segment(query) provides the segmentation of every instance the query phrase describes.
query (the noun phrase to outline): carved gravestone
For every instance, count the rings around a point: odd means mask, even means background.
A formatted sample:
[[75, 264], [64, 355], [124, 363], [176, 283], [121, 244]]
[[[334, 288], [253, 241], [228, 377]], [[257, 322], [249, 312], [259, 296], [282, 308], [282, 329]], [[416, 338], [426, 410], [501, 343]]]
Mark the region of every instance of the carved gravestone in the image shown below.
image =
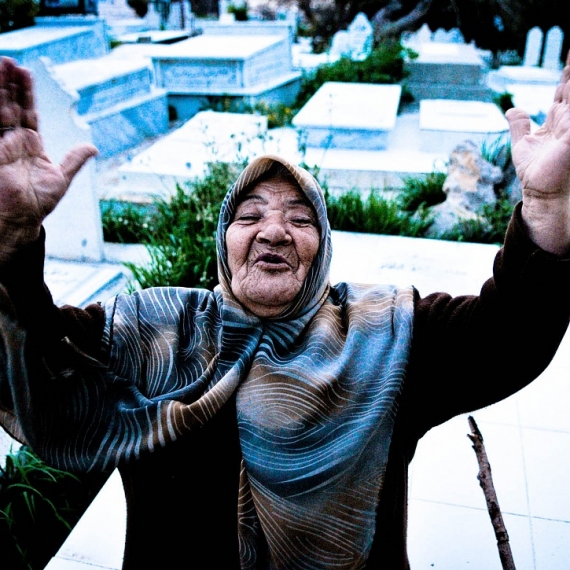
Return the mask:
[[548, 31], [546, 35], [544, 52], [542, 66], [543, 68], [558, 71], [561, 69], [561, 57], [563, 38], [563, 33], [561, 27], [555, 26]]
[[359, 12], [348, 27], [349, 41], [351, 52], [351, 58], [354, 60], [363, 60], [369, 55], [372, 49], [373, 33], [373, 29], [371, 24], [367, 17], [363, 12]]
[[523, 61], [523, 66], [537, 66], [540, 64], [541, 50], [542, 52], [543, 32], [539, 27], [533, 27], [527, 34], [526, 44]]

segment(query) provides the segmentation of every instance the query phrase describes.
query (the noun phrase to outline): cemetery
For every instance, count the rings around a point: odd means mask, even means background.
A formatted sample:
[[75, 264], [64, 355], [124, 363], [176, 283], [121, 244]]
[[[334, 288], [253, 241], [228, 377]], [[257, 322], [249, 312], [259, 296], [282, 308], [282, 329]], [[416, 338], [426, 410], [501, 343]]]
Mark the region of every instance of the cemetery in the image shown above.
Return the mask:
[[[110, 298], [132, 284], [132, 275], [123, 262], [147, 263], [149, 253], [142, 244], [123, 245], [104, 241], [100, 203], [108, 201], [148, 206], [158, 199], [165, 200], [208, 173], [212, 163], [240, 163], [273, 152], [315, 170], [333, 197], [351, 191], [364, 198], [373, 190], [388, 198], [405, 188], [411, 178], [447, 173], [451, 155], [467, 140], [478, 150], [508, 140], [508, 124], [495, 99], [505, 94], [533, 117], [533, 129], [542, 124], [561, 74], [562, 29], [529, 29], [523, 63], [490, 69], [485, 51], [465, 42], [459, 30], [430, 30], [426, 25], [402, 38], [402, 45], [418, 54], [407, 61], [408, 77], [398, 84], [325, 82], [283, 127], [269, 128], [266, 115], [235, 110], [293, 106], [305, 76], [319, 67], [343, 60], [364, 61], [372, 51], [373, 28], [362, 12], [347, 29], [336, 33], [327, 52], [313, 53], [309, 42], [298, 36], [295, 13], [276, 21], [237, 21], [224, 7], [218, 19], [195, 19], [189, 3], [179, 2], [165, 26], [152, 8], [144, 19], [122, 11], [111, 17], [119, 0], [99, 0], [99, 12], [36, 17], [36, 26], [0, 34], [0, 56], [10, 56], [33, 71], [45, 149], [56, 162], [73, 143], [92, 142], [100, 152], [79, 174], [59, 207], [46, 219], [47, 255], [45, 278], [57, 303], [81, 306]], [[544, 415], [545, 402], [562, 408], [561, 379], [569, 373], [568, 351], [561, 350], [541, 388], [536, 385], [478, 414], [489, 436], [496, 437], [493, 462], [500, 484], [511, 538], [523, 568], [537, 570], [570, 567], [570, 503], [564, 487], [570, 485], [570, 470], [558, 471], [551, 496], [541, 499], [538, 459], [553, 466], [553, 458], [546, 454], [546, 436], [554, 438], [555, 456], [568, 455], [570, 431], [566, 413]], [[461, 417], [429, 433], [412, 464], [409, 541], [412, 566], [496, 568], [494, 542], [476, 480], [467, 491], [464, 482], [475, 478]], [[477, 293], [476, 287], [487, 275], [498, 245], [335, 231], [331, 279], [416, 285], [422, 294], [444, 288], [451, 293]], [[121, 569], [125, 531], [125, 496], [118, 473], [114, 472], [46, 570]], [[0, 460], [15, 442], [0, 432]], [[449, 478], [421, 478], [412, 467], [423, 473], [449, 470]], [[506, 447], [508, 437], [515, 438], [516, 449]], [[229, 102], [230, 110], [220, 110], [220, 101]], [[514, 473], [525, 473], [523, 483]], [[428, 441], [435, 455], [426, 452]]]

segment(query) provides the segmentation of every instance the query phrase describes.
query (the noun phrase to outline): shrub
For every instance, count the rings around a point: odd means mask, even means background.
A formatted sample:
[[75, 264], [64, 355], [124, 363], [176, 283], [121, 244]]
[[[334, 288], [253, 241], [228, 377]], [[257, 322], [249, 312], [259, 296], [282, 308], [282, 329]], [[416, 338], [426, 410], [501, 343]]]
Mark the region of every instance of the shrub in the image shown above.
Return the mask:
[[263, 115], [267, 117], [267, 124], [269, 129], [286, 126], [290, 125], [295, 111], [291, 106], [283, 103], [270, 104], [262, 101], [256, 103], [252, 105], [242, 100], [227, 96], [209, 96], [205, 105], [201, 106], [201, 110], [212, 110], [218, 112], [245, 113], [250, 114]]
[[39, 10], [39, 3], [34, 0], [2, 0], [0, 3], [0, 33], [32, 26], [34, 25], [34, 19]]
[[337, 197], [332, 197], [329, 193], [325, 194], [327, 203], [328, 217], [332, 229], [347, 231], [416, 237], [423, 235], [430, 223], [425, 209], [419, 209], [413, 215], [401, 209], [397, 201], [383, 198], [377, 190], [372, 190], [365, 201], [358, 190], [351, 190]]
[[121, 243], [139, 243], [145, 241], [149, 235], [154, 232], [154, 227], [156, 214], [156, 210], [146, 205], [142, 205], [116, 200], [108, 200], [100, 202], [104, 241], [108, 242]]
[[142, 237], [147, 248], [150, 256], [150, 264], [142, 266], [132, 263], [126, 264], [141, 288], [157, 286], [176, 286], [212, 288], [218, 283], [217, 272], [216, 230], [220, 206], [227, 191], [245, 165], [216, 162], [209, 165], [209, 169], [204, 178], [198, 179], [189, 184], [187, 188], [178, 187], [175, 195], [170, 199], [157, 201], [152, 231]]
[[402, 209], [408, 212], [413, 212], [422, 207], [430, 207], [442, 202], [445, 200], [446, 196], [443, 191], [443, 187], [447, 174], [443, 172], [433, 172], [422, 176], [411, 176], [405, 177], [403, 181], [404, 185], [399, 194], [397, 200]]
[[403, 47], [399, 41], [388, 41], [375, 48], [364, 61], [354, 61], [347, 57], [343, 57], [338, 61], [320, 66], [314, 71], [305, 73], [302, 78], [300, 89], [294, 105], [294, 109], [300, 109], [324, 83], [329, 81], [357, 83], [392, 84], [401, 83], [409, 74], [405, 64], [419, 55], [408, 48]]
[[59, 549], [75, 525], [104, 483], [106, 475], [96, 474], [86, 474], [76, 475], [47, 466], [27, 446], [21, 446], [17, 452], [8, 454], [5, 459], [5, 466], [0, 468], [0, 555], [3, 568], [14, 570], [42, 570]]

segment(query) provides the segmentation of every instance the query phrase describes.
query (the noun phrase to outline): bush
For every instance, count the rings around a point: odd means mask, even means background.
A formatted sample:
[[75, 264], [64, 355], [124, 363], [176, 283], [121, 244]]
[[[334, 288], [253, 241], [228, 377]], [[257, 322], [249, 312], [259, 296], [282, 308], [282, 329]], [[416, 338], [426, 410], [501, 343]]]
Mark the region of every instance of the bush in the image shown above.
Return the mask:
[[423, 235], [430, 222], [426, 213], [425, 209], [419, 209], [413, 215], [401, 209], [397, 201], [383, 198], [377, 190], [372, 190], [365, 201], [360, 192], [352, 189], [336, 198], [327, 193], [325, 195], [327, 203], [328, 217], [332, 229], [346, 231], [417, 237]]
[[142, 243], [146, 244], [151, 260], [149, 264], [143, 266], [131, 263], [126, 264], [141, 288], [157, 286], [175, 286], [213, 288], [218, 283], [217, 272], [216, 230], [220, 206], [227, 191], [245, 165], [218, 162], [209, 164], [209, 170], [205, 177], [190, 183], [186, 189], [179, 186], [172, 199], [156, 201], [156, 213], [152, 220], [152, 231], [143, 235]]
[[446, 198], [443, 187], [447, 174], [442, 172], [433, 172], [423, 176], [410, 177], [405, 177], [403, 181], [404, 185], [399, 194], [397, 201], [404, 211], [413, 212], [423, 207], [430, 207], [443, 202]]
[[154, 231], [156, 213], [155, 209], [146, 205], [140, 205], [117, 200], [108, 200], [100, 202], [104, 241], [108, 242], [128, 244], [129, 243], [140, 243], [145, 241]]
[[315, 71], [304, 74], [299, 92], [294, 105], [294, 109], [300, 109], [324, 83], [330, 81], [355, 83], [400, 84], [409, 74], [406, 65], [407, 61], [414, 58], [418, 55], [408, 48], [403, 47], [399, 41], [389, 41], [372, 50], [371, 54], [364, 61], [354, 61], [347, 57], [343, 57], [336, 62], [319, 66]]
[[17, 452], [8, 454], [5, 459], [5, 467], [0, 467], [0, 555], [3, 568], [14, 570], [42, 570], [59, 549], [75, 525], [104, 483], [107, 475], [95, 474], [86, 474], [76, 475], [47, 466], [27, 446], [21, 446]]
[[34, 25], [34, 19], [39, 10], [39, 3], [34, 0], [2, 0], [0, 3], [0, 33], [27, 27]]

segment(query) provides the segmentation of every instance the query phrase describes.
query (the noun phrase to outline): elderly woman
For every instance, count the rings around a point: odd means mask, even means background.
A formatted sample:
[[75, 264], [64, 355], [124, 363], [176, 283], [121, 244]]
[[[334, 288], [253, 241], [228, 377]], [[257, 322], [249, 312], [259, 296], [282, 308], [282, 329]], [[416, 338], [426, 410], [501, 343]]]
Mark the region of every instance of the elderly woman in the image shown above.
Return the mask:
[[46, 158], [38, 133], [30, 75], [6, 58], [0, 63], [0, 297], [1, 316], [0, 419], [11, 434], [28, 444], [50, 464], [70, 470], [121, 470], [127, 496], [128, 518], [124, 567], [259, 569], [408, 569], [406, 546], [407, 470], [418, 441], [430, 428], [450, 418], [503, 399], [535, 379], [550, 362], [566, 330], [570, 313], [570, 105], [570, 66], [566, 68], [545, 126], [531, 136], [528, 116], [516, 109], [509, 112], [514, 158], [525, 191], [494, 264], [494, 273], [477, 296], [455, 297], [440, 292], [422, 298], [416, 289], [329, 282], [331, 237], [322, 190], [310, 173], [274, 155], [257, 158], [246, 167], [223, 201], [218, 225], [219, 285], [214, 291], [178, 288], [148, 289], [85, 308], [55, 307], [43, 282], [43, 220], [61, 199], [76, 172], [97, 150], [87, 145], [72, 150], [58, 167]]

